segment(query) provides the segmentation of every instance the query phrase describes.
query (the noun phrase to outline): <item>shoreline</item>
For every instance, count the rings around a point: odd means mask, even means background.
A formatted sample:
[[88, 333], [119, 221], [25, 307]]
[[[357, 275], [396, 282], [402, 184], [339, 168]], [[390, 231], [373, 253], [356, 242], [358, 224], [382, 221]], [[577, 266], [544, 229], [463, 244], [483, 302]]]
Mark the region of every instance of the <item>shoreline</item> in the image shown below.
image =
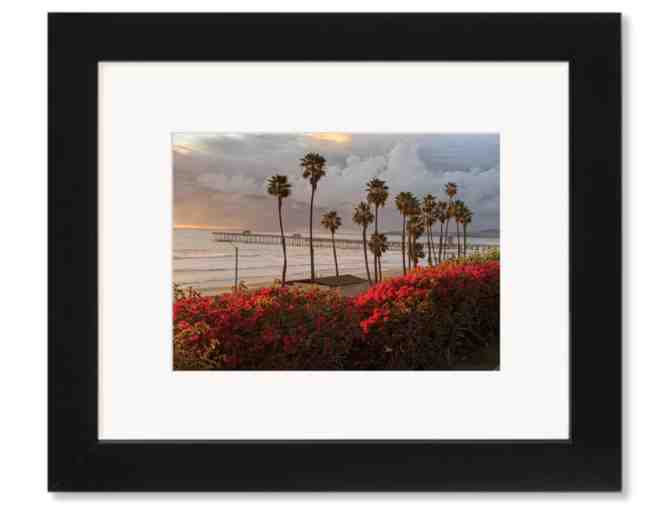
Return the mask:
[[[367, 290], [369, 287], [368, 281], [365, 282], [341, 287], [334, 288], [332, 289], [348, 297], [353, 297]], [[203, 296], [213, 296], [221, 294], [227, 294], [233, 292], [232, 286], [217, 287], [199, 291]], [[262, 288], [273, 287], [275, 279], [272, 280], [247, 284], [247, 290], [258, 290]], [[400, 267], [395, 269], [383, 270], [383, 280], [403, 275], [403, 268]], [[328, 287], [307, 283], [290, 285], [293, 287], [310, 288], [314, 286], [325, 288]], [[357, 273], [352, 275], [367, 281], [366, 273]]]

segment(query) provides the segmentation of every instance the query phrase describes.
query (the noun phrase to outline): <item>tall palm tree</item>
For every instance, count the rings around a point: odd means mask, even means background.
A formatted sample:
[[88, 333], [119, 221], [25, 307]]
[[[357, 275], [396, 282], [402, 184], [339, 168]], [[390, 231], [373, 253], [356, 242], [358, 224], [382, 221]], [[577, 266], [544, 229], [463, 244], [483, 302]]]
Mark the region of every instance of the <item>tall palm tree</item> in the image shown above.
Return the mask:
[[402, 229], [401, 231], [402, 237], [401, 241], [402, 257], [403, 274], [407, 274], [406, 255], [406, 219], [409, 213], [409, 212], [413, 197], [412, 193], [408, 192], [401, 192], [396, 196], [395, 201], [397, 207], [402, 217]]
[[326, 159], [319, 154], [311, 152], [306, 154], [301, 160], [301, 166], [303, 169], [303, 178], [309, 180], [311, 187], [311, 191], [309, 223], [310, 253], [311, 275], [311, 280], [315, 280], [314, 248], [313, 245], [313, 223], [314, 197], [319, 180], [325, 176]]
[[[455, 208], [455, 203], [453, 202], [452, 204], [448, 204], [448, 214], [451, 218], [455, 219], [455, 213], [457, 212]], [[458, 230], [456, 226], [455, 237], [454, 235], [455, 240], [451, 239], [451, 243], [449, 243], [450, 245], [457, 244], [460, 238], [456, 235], [459, 234], [459, 228]], [[448, 225], [450, 222], [450, 220], [446, 222], [446, 234], [448, 234]], [[457, 222], [454, 223], [457, 225]]]
[[449, 249], [453, 247], [455, 242], [454, 237], [449, 234], [449, 225], [451, 218], [454, 218], [455, 208], [454, 203], [448, 203], [445, 215], [446, 219], [446, 222], [444, 230], [444, 245], [443, 250], [444, 260], [448, 258], [448, 253]]
[[424, 220], [427, 237], [427, 248], [429, 265], [433, 265], [433, 245], [432, 226], [436, 220], [436, 200], [434, 196], [428, 193], [423, 199], [421, 208], [423, 220]]
[[439, 238], [438, 261], [442, 263], [444, 256], [444, 228], [445, 224], [449, 217], [448, 212], [448, 203], [443, 201], [438, 201], [436, 208], [436, 215], [437, 219], [440, 223], [440, 234]]
[[367, 228], [374, 220], [374, 216], [368, 203], [364, 202], [360, 202], [360, 204], [355, 208], [353, 216], [353, 221], [362, 227], [362, 234], [364, 253], [365, 266], [369, 285], [373, 284], [372, 283], [368, 260], [368, 252], [366, 236]]
[[338, 264], [337, 259], [335, 241], [335, 231], [341, 226], [342, 222], [340, 217], [336, 211], [329, 211], [323, 215], [321, 223], [325, 228], [331, 232], [333, 254], [335, 266], [336, 273], [336, 277], [339, 278]]
[[417, 268], [418, 260], [424, 257], [423, 245], [417, 241], [424, 233], [424, 220], [423, 220], [418, 207], [410, 213], [406, 226], [408, 237], [408, 245], [409, 265], [412, 264], [413, 268]]
[[369, 243], [369, 247], [373, 253], [376, 261], [377, 261], [377, 272], [379, 280], [377, 281], [382, 281], [382, 265], [381, 260], [383, 252], [384, 254], [388, 249], [388, 244], [386, 235], [374, 233], [371, 237]]
[[471, 223], [473, 215], [472, 211], [467, 207], [465, 206], [462, 216], [461, 221], [463, 228], [463, 246], [464, 256], [467, 256], [468, 252], [467, 251], [467, 225]]
[[448, 250], [450, 246], [449, 225], [450, 221], [454, 216], [454, 204], [451, 202], [449, 202], [447, 207], [445, 217], [446, 215], [446, 222], [444, 230], [444, 259], [447, 258]]
[[415, 267], [417, 267], [417, 263], [418, 263], [420, 259], [424, 259], [426, 255], [425, 256], [424, 250], [424, 246], [422, 243], [418, 242], [414, 245], [413, 251], [414, 255], [414, 259]]
[[[444, 187], [445, 192], [448, 197], [449, 211], [452, 211], [451, 207], [453, 204], [454, 198], [458, 191], [458, 185], [454, 182], [448, 182]], [[446, 227], [446, 237], [448, 234], [448, 230], [450, 219], [454, 215], [450, 214], [450, 216], [447, 220]]]
[[287, 261], [286, 243], [282, 215], [282, 200], [290, 196], [291, 192], [291, 185], [288, 181], [287, 176], [278, 174], [267, 179], [267, 192], [271, 195], [277, 197], [278, 201], [278, 212], [281, 235], [283, 255], [282, 286], [285, 286], [286, 281]]
[[382, 274], [382, 255], [388, 251], [389, 245], [387, 240], [387, 236], [383, 234], [378, 234], [381, 236], [380, 249], [380, 253], [378, 257], [378, 271], [380, 282], [383, 279]]
[[413, 195], [408, 204], [408, 218], [406, 224], [406, 233], [408, 238], [407, 245], [407, 253], [410, 267], [417, 268], [417, 258], [415, 255], [417, 240], [424, 232], [424, 224], [422, 220], [419, 200]]
[[[375, 223], [374, 234], [378, 234], [378, 214], [379, 208], [384, 206], [389, 196], [388, 187], [384, 181], [377, 178], [375, 178], [367, 183], [367, 202], [374, 205], [375, 209], [374, 218]], [[374, 273], [376, 282], [380, 281], [381, 277], [379, 273], [380, 261], [377, 255], [374, 254]]]
[[[432, 229], [432, 246], [434, 259], [435, 263], [439, 263], [438, 252], [438, 243], [435, 242], [434, 233]], [[432, 224], [438, 222], [438, 218], [439, 212], [436, 205], [432, 214]], [[438, 207], [438, 203], [437, 201], [437, 205]]]
[[462, 254], [463, 256], [463, 251], [461, 247], [460, 238], [460, 225], [465, 212], [465, 203], [461, 200], [455, 200], [453, 204], [453, 215], [452, 215], [455, 220], [456, 226], [456, 231], [458, 252], [457, 254], [459, 258]]

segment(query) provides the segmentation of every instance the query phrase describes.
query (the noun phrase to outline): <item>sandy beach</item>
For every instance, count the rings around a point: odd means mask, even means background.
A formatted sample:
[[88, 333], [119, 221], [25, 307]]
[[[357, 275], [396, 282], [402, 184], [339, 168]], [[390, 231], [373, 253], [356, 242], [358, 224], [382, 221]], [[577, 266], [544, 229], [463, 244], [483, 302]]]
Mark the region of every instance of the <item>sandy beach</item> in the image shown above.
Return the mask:
[[[367, 281], [362, 283], [354, 284], [332, 289], [344, 296], [353, 297], [365, 291], [370, 287]], [[211, 288], [200, 292], [204, 295], [209, 296], [233, 292], [231, 285], [226, 287]], [[248, 290], [254, 290], [262, 288], [270, 287], [277, 283], [272, 280], [264, 282], [257, 282], [246, 285]], [[383, 279], [399, 276], [403, 274], [403, 268], [391, 269], [383, 272]], [[311, 283], [303, 283], [299, 284], [293, 284], [292, 286], [304, 288], [318, 287], [325, 289], [332, 288], [326, 286], [310, 284]], [[365, 274], [355, 274], [356, 277], [366, 280], [367, 276]]]
[[[173, 282], [183, 288], [192, 288], [205, 295], [210, 295], [231, 292], [235, 279], [237, 266], [238, 281], [243, 282], [248, 289], [255, 289], [272, 286], [281, 275], [284, 257], [281, 245], [269, 244], [239, 243], [237, 251], [228, 243], [214, 242], [212, 232], [201, 230], [178, 229], [174, 231]], [[308, 248], [287, 246], [287, 281], [305, 280], [310, 274], [310, 257]], [[351, 275], [366, 280], [363, 252], [359, 249], [337, 249], [339, 271], [341, 275]], [[333, 277], [335, 272], [332, 248], [315, 248], [315, 270], [317, 278]], [[400, 250], [393, 250], [385, 253], [382, 261], [384, 278], [401, 274], [402, 258]], [[366, 285], [354, 284], [339, 288], [344, 295], [354, 295], [365, 289]], [[354, 240], [354, 234], [344, 232], [340, 237], [345, 240]], [[448, 256], [454, 254], [454, 249], [448, 249]], [[389, 235], [391, 240], [399, 240], [393, 235]], [[424, 259], [420, 265], [425, 266]]]

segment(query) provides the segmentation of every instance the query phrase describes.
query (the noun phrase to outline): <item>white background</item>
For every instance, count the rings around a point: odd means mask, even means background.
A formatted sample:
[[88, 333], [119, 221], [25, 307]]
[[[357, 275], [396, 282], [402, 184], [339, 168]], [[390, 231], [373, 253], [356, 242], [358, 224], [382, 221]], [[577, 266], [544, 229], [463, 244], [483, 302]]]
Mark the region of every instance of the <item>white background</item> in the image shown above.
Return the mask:
[[[54, 505], [88, 508], [97, 503], [105, 508], [248, 508], [301, 509], [346, 507], [350, 509], [441, 508], [551, 508], [596, 509], [615, 506], [663, 508], [670, 505], [669, 466], [672, 444], [669, 440], [672, 418], [667, 392], [672, 382], [669, 369], [672, 347], [669, 322], [672, 275], [666, 255], [671, 253], [669, 195], [672, 184], [669, 162], [672, 68], [668, 65], [672, 36], [669, 26], [672, 5], [658, 0], [618, 1], [573, 0], [541, 2], [511, 0], [507, 1], [435, 2], [418, 0], [411, 2], [388, 0], [384, 6], [362, 0], [319, 3], [322, 10], [385, 10], [554, 11], [624, 11], [624, 126], [625, 294], [624, 298], [625, 442], [625, 492], [621, 495], [492, 494], [416, 495], [151, 495], [92, 495], [54, 496], [46, 493], [46, 15], [46, 10], [170, 10], [201, 9], [278, 10], [277, 2], [210, 2], [193, 0], [187, 3], [167, 0], [161, 2], [137, 1], [29, 1], [6, 7], [0, 20], [0, 46], [3, 58], [3, 78], [0, 82], [1, 139], [3, 143], [3, 184], [0, 188], [0, 214], [3, 230], [0, 271], [4, 291], [0, 293], [5, 361], [0, 372], [3, 409], [0, 425], [3, 441], [0, 469], [1, 504], [9, 508], [40, 508]], [[284, 0], [282, 8], [298, 10], [318, 9], [314, 2]]]
[[[100, 198], [100, 438], [114, 439], [568, 439], [568, 381], [568, 67], [566, 63], [503, 64], [435, 63], [129, 64], [100, 64], [99, 194]], [[501, 306], [501, 370], [484, 372], [337, 372], [176, 372], [171, 370], [171, 271], [172, 179], [169, 135], [173, 132], [255, 132], [338, 131], [372, 133], [500, 133], [502, 289]]]

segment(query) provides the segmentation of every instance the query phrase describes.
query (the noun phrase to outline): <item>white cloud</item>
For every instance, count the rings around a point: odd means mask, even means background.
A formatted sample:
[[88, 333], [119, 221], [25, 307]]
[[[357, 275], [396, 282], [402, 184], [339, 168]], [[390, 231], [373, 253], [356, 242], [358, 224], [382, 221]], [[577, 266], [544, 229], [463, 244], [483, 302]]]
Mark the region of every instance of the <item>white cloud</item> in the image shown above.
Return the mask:
[[235, 193], [258, 193], [260, 194], [264, 192], [263, 183], [260, 183], [254, 179], [243, 175], [230, 175], [211, 173], [201, 175], [197, 179], [198, 183], [211, 189], [224, 192]]
[[[459, 196], [474, 210], [474, 221], [476, 225], [486, 222], [493, 226], [498, 222], [499, 204], [499, 168], [484, 169], [476, 168], [468, 172], [450, 172], [438, 173], [429, 171], [418, 155], [418, 147], [416, 143], [397, 143], [388, 154], [366, 158], [355, 156], [349, 156], [344, 167], [329, 165], [325, 176], [318, 185], [315, 203], [321, 207], [336, 208], [347, 207], [366, 198], [366, 182], [377, 177], [387, 182], [390, 194], [385, 213], [388, 219], [396, 221], [396, 212], [394, 208], [394, 198], [400, 191], [411, 191], [419, 198], [430, 193], [442, 200], [447, 200], [443, 186], [448, 182], [458, 183]], [[289, 177], [294, 187], [293, 199], [308, 202], [310, 198], [310, 188], [307, 182], [298, 175]], [[348, 211], [341, 211], [347, 216]], [[390, 214], [390, 210], [394, 212], [395, 216]]]
[[351, 143], [336, 143], [295, 135], [247, 135], [243, 137], [188, 135], [174, 138], [174, 142], [198, 142], [204, 151], [175, 155], [176, 197], [180, 194], [179, 186], [197, 194], [199, 185], [204, 192], [224, 192], [241, 196], [227, 198], [233, 208], [237, 200], [248, 200], [250, 195], [266, 196], [265, 177], [277, 173], [286, 174], [293, 186], [290, 207], [297, 211], [310, 201], [310, 184], [301, 176], [300, 159], [308, 150], [318, 150], [327, 160], [326, 176], [318, 184], [315, 207], [337, 209], [345, 219], [350, 217], [352, 205], [366, 199], [366, 183], [376, 177], [385, 180], [389, 186], [390, 198], [380, 217], [385, 228], [397, 229], [400, 217], [394, 206], [394, 198], [400, 191], [410, 191], [420, 198], [429, 192], [442, 200], [448, 200], [443, 190], [446, 182], [457, 182], [459, 195], [474, 212], [473, 229], [496, 228], [499, 223], [499, 141], [497, 135], [353, 135]]

